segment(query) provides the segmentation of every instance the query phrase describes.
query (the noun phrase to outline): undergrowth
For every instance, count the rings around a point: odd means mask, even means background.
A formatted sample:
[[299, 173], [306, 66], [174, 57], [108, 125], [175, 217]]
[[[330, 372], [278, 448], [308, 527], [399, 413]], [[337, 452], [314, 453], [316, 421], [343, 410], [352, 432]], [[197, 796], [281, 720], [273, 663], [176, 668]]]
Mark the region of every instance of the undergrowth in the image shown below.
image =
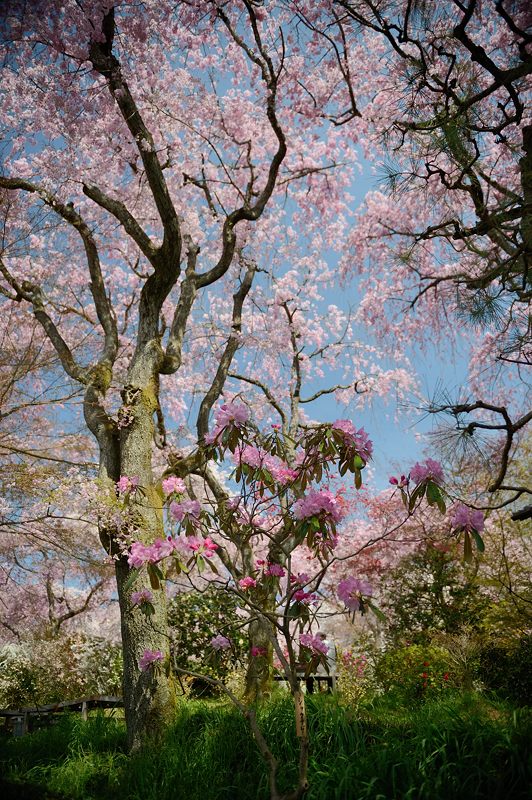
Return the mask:
[[[484, 699], [477, 695], [462, 695], [426, 703], [409, 709], [396, 704], [391, 697], [378, 698], [353, 710], [340, 706], [334, 697], [308, 697], [311, 746], [308, 800], [497, 800], [524, 800], [529, 797], [532, 769], [529, 744], [532, 732], [531, 711]], [[2, 739], [0, 760], [4, 777], [3, 798], [63, 798], [67, 800], [261, 800], [268, 798], [266, 770], [241, 714], [221, 701], [190, 700], [180, 703], [176, 721], [164, 742], [130, 757], [126, 754], [124, 723], [100, 715], [83, 722], [76, 716], [67, 716], [54, 727], [17, 739]], [[289, 789], [296, 779], [297, 741], [289, 698], [268, 703], [259, 713], [260, 724], [280, 764], [280, 786]]]

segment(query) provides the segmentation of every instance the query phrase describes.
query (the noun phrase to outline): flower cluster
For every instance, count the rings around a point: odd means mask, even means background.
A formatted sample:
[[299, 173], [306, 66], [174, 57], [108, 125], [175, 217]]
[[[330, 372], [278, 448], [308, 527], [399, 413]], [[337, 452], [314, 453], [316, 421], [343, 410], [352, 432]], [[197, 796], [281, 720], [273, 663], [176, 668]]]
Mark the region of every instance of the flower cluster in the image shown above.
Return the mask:
[[371, 458], [373, 451], [373, 444], [364, 428], [357, 430], [350, 420], [340, 419], [335, 421], [332, 425], [332, 430], [340, 431], [343, 435], [343, 440], [346, 447], [355, 452], [366, 462]]
[[219, 634], [211, 639], [210, 643], [213, 649], [218, 651], [227, 649], [231, 647], [231, 640], [223, 635]]
[[351, 611], [356, 611], [360, 608], [362, 596], [371, 597], [373, 593], [371, 584], [367, 581], [362, 579], [358, 579], [353, 576], [350, 576], [338, 583], [337, 594], [339, 599], [343, 601], [346, 607]]
[[239, 450], [235, 456], [240, 465], [244, 464], [255, 469], [260, 469], [267, 470], [275, 481], [283, 486], [290, 482], [295, 480], [298, 476], [298, 472], [292, 469], [284, 462], [279, 457], [271, 455], [259, 447], [248, 445]]
[[443, 470], [439, 462], [429, 458], [421, 463], [417, 462], [410, 470], [410, 479], [417, 485], [427, 481], [431, 481], [437, 484], [443, 483], [444, 479]]
[[221, 406], [217, 411], [215, 415], [215, 427], [212, 432], [205, 436], [205, 440], [206, 444], [212, 444], [216, 443], [225, 430], [230, 426], [238, 428], [244, 425], [249, 419], [249, 409], [243, 404], [234, 402], [230, 402]]
[[239, 587], [244, 591], [251, 588], [255, 588], [257, 586], [257, 582], [252, 576], [248, 576], [239, 580], [238, 583]]
[[163, 653], [159, 650], [152, 650], [146, 649], [142, 655], [139, 660], [139, 668], [142, 672], [146, 672], [152, 665], [163, 661], [164, 657]]
[[186, 518], [193, 524], [198, 524], [201, 512], [201, 506], [198, 500], [187, 499], [180, 502], [175, 501], [171, 503], [169, 509], [171, 517], [177, 522], [182, 522]]
[[153, 594], [146, 588], [141, 589], [143, 590], [136, 591], [131, 594], [131, 601], [133, 605], [141, 605], [147, 603], [151, 603], [153, 599]]
[[474, 530], [481, 534], [484, 528], [484, 516], [482, 511], [472, 509], [460, 503], [454, 508], [453, 513], [452, 522], [453, 528], [470, 532]]
[[211, 558], [219, 546], [208, 535], [205, 538], [193, 536], [185, 537], [185, 540], [181, 543], [186, 547], [187, 547], [197, 556], [203, 556], [207, 558]]
[[178, 494], [186, 494], [186, 487], [184, 481], [180, 478], [174, 475], [172, 475], [162, 481], [162, 488], [165, 495], [168, 496], [175, 493]]
[[139, 478], [135, 476], [136, 477], [121, 476], [116, 484], [116, 488], [119, 495], [124, 495], [132, 493], [135, 491], [139, 484]]
[[171, 555], [176, 549], [176, 542], [170, 538], [164, 540], [158, 539], [153, 543], [149, 545], [145, 545], [140, 542], [134, 542], [131, 546], [128, 561], [129, 566], [135, 568], [139, 569], [145, 564], [149, 563], [154, 564]]
[[294, 504], [294, 515], [296, 519], [301, 520], [322, 515], [330, 518], [336, 523], [340, 522], [346, 515], [347, 511], [347, 505], [344, 499], [338, 494], [334, 494], [329, 490], [325, 489], [323, 490], [311, 490]]
[[313, 635], [309, 633], [307, 634], [300, 634], [299, 640], [301, 647], [305, 648], [318, 655], [327, 655], [329, 650], [328, 646], [325, 642], [323, 636], [320, 634]]

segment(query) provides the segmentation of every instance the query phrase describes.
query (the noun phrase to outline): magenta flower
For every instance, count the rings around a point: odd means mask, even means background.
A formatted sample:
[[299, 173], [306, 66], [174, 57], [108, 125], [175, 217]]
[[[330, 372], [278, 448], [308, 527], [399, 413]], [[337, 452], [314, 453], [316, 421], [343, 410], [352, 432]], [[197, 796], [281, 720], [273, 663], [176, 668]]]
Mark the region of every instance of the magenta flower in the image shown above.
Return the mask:
[[296, 479], [298, 475], [297, 471], [292, 469], [284, 462], [279, 458], [270, 454], [258, 447], [250, 445], [247, 445], [239, 450], [235, 455], [237, 463], [244, 464], [254, 469], [264, 469], [270, 472], [274, 480], [282, 485], [284, 485]]
[[122, 495], [134, 492], [139, 484], [139, 478], [135, 476], [133, 477], [121, 476], [119, 480], [116, 485], [118, 492]]
[[216, 636], [211, 639], [210, 643], [213, 648], [218, 651], [227, 649], [231, 647], [231, 640], [221, 634]]
[[158, 662], [162, 662], [164, 659], [163, 653], [159, 650], [150, 650], [146, 649], [140, 658], [138, 664], [139, 664], [139, 668], [142, 672], [146, 672], [152, 665]]
[[402, 474], [399, 478], [393, 476], [388, 479], [390, 484], [399, 488], [405, 488], [409, 482], [409, 478]]
[[350, 420], [340, 419], [335, 421], [332, 425], [333, 430], [341, 431], [343, 435], [344, 444], [351, 449], [355, 451], [366, 462], [371, 458], [373, 450], [373, 444], [364, 428], [357, 430]]
[[303, 520], [312, 517], [322, 515], [331, 517], [335, 523], [339, 522], [346, 516], [347, 510], [347, 505], [344, 499], [338, 494], [334, 494], [329, 490], [326, 489], [322, 490], [311, 490], [294, 504], [294, 517], [299, 520]]
[[204, 538], [195, 536], [190, 536], [185, 539], [186, 546], [197, 556], [204, 556], [208, 558], [212, 557], [219, 546], [208, 536]]
[[429, 480], [439, 484], [444, 481], [444, 475], [440, 463], [432, 459], [428, 458], [422, 463], [417, 462], [410, 470], [410, 477], [416, 485]]
[[176, 548], [176, 543], [170, 538], [163, 540], [158, 538], [153, 544], [145, 545], [140, 542], [135, 542], [131, 545], [127, 563], [132, 567], [139, 569], [146, 563], [156, 563], [172, 554]]
[[184, 481], [180, 478], [176, 476], [172, 475], [162, 481], [162, 488], [165, 495], [167, 496], [173, 493], [184, 494], [186, 493], [186, 487]]
[[131, 601], [133, 605], [141, 605], [145, 603], [149, 603], [152, 601], [153, 597], [152, 593], [146, 588], [141, 589], [143, 590], [133, 592], [131, 595]]
[[286, 573], [284, 569], [280, 564], [274, 563], [268, 563], [264, 571], [264, 576], [279, 577], [284, 577]]
[[307, 634], [300, 634], [299, 641], [301, 646], [317, 654], [327, 655], [329, 648], [320, 634], [314, 636], [309, 633]]
[[257, 586], [257, 582], [253, 577], [247, 576], [246, 578], [240, 579], [238, 583], [241, 589], [246, 590], [251, 588], [255, 588]]
[[205, 443], [210, 444], [214, 444], [227, 427], [232, 426], [239, 428], [247, 422], [250, 416], [248, 407], [238, 402], [231, 402], [221, 406], [215, 414], [215, 427], [212, 432], [205, 436]]
[[266, 648], [259, 646], [253, 646], [250, 651], [250, 655], [253, 657], [257, 657], [266, 656], [267, 652]]
[[193, 524], [198, 523], [201, 511], [201, 506], [199, 502], [200, 501], [188, 499], [180, 502], [172, 502], [170, 505], [170, 513], [174, 520], [181, 523], [187, 516]]
[[460, 502], [453, 510], [452, 524], [454, 529], [459, 529], [467, 531], [471, 531], [474, 530], [480, 533], [484, 528], [484, 514], [479, 510], [471, 509]]
[[361, 596], [372, 596], [373, 592], [371, 584], [363, 579], [358, 579], [353, 576], [350, 576], [339, 582], [337, 592], [339, 599], [343, 601], [347, 608], [352, 611], [357, 611], [360, 607]]

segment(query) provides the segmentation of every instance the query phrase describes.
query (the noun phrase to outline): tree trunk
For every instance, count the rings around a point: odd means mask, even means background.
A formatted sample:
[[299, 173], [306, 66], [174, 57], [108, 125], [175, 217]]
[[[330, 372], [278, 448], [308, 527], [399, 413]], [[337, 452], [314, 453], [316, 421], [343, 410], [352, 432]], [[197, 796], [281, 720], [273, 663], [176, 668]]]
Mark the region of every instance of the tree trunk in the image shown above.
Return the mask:
[[[252, 620], [249, 626], [248, 632], [250, 652], [246, 674], [245, 689], [245, 696], [247, 701], [253, 703], [258, 702], [271, 695], [273, 680], [273, 647], [271, 639], [272, 635], [271, 624], [263, 616]], [[275, 588], [269, 590], [265, 587], [264, 594], [257, 602], [261, 609], [266, 613], [275, 611]], [[259, 648], [264, 651], [265, 655], [255, 656], [251, 655], [252, 648]]]
[[[116, 575], [121, 616], [121, 625], [123, 656], [123, 693], [129, 750], [137, 750], [149, 739], [158, 739], [173, 719], [175, 704], [175, 695], [165, 666], [169, 658], [169, 642], [167, 632], [166, 599], [164, 590], [153, 592], [153, 604], [156, 612], [148, 617], [130, 603], [131, 591], [142, 587], [143, 581], [137, 581], [138, 585], [124, 589], [124, 585], [131, 572], [126, 561], [122, 560], [116, 564]], [[150, 667], [145, 673], [139, 670], [139, 660], [146, 649], [153, 650], [161, 650], [165, 658], [163, 664]]]
[[[146, 616], [139, 607], [131, 604], [131, 592], [150, 585], [145, 571], [141, 571], [132, 585], [126, 582], [131, 573], [126, 559], [122, 558], [116, 565], [116, 574], [121, 616], [122, 641], [124, 662], [123, 691], [129, 747], [135, 751], [148, 739], [159, 738], [172, 720], [175, 706], [175, 697], [170, 676], [168, 624], [164, 584], [152, 589], [154, 614]], [[133, 419], [131, 424], [122, 429], [120, 439], [120, 475], [138, 479], [138, 487], [130, 496], [128, 509], [133, 530], [133, 538], [148, 544], [165, 537], [161, 492], [155, 487], [152, 469], [153, 436], [154, 432], [153, 416], [158, 406], [157, 385], [152, 364], [141, 358], [135, 359], [129, 376], [131, 383], [123, 390], [123, 400]], [[164, 660], [151, 666], [144, 672], [140, 672], [139, 661], [145, 650], [161, 650]]]

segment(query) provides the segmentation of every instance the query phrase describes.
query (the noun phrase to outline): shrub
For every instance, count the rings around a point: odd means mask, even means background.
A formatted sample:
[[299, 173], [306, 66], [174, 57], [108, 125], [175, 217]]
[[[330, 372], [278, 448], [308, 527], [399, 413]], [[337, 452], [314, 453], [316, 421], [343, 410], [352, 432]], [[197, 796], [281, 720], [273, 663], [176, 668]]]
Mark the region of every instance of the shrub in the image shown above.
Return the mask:
[[12, 708], [45, 704], [89, 695], [110, 694], [121, 694], [122, 654], [120, 646], [101, 638], [78, 635], [46, 640], [32, 640], [16, 645], [7, 645], [0, 650], [0, 706]]
[[378, 687], [385, 692], [394, 692], [402, 702], [408, 703], [436, 696], [448, 690], [450, 686], [455, 685], [455, 677], [452, 671], [451, 660], [448, 653], [445, 649], [431, 645], [413, 645], [391, 649], [384, 652], [375, 664], [375, 679]]
[[512, 644], [505, 644], [499, 643], [489, 644], [482, 648], [479, 659], [478, 676], [486, 687], [522, 706], [532, 706], [532, 634], [528, 634]]

